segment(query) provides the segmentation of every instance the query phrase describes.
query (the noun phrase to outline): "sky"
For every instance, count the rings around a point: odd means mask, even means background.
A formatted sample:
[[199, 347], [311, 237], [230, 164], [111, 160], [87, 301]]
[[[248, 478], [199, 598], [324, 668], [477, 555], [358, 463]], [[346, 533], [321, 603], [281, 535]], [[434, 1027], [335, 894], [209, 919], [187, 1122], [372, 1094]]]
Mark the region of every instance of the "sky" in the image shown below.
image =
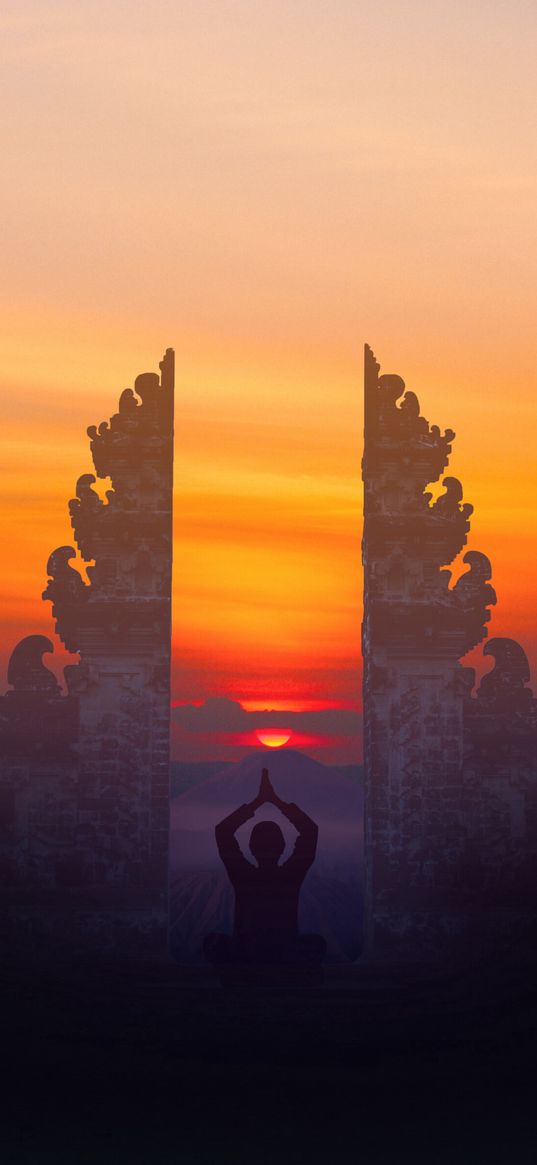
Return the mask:
[[[362, 348], [370, 342], [384, 370], [402, 374], [430, 422], [457, 431], [450, 467], [475, 508], [469, 545], [490, 555], [498, 601], [489, 633], [519, 638], [528, 652], [537, 689], [535, 454], [537, 351], [535, 322], [537, 193], [537, 10], [534, 3], [305, 0], [200, 0], [146, 3], [6, 0], [0, 18], [3, 64], [2, 298], [0, 320], [3, 474], [0, 500], [2, 676], [12, 647], [24, 633], [51, 633], [50, 608], [41, 601], [49, 551], [71, 540], [67, 503], [79, 474], [91, 470], [86, 428], [114, 413], [119, 393], [141, 371], [154, 369], [168, 345], [177, 351], [173, 703], [199, 705], [215, 697], [241, 704], [248, 713], [267, 708], [304, 716], [301, 734], [317, 733], [317, 756], [343, 762], [356, 757], [359, 730], [325, 732], [312, 714], [332, 709], [360, 714]], [[217, 719], [204, 733], [175, 725], [183, 755], [239, 755], [247, 746], [219, 733]]]

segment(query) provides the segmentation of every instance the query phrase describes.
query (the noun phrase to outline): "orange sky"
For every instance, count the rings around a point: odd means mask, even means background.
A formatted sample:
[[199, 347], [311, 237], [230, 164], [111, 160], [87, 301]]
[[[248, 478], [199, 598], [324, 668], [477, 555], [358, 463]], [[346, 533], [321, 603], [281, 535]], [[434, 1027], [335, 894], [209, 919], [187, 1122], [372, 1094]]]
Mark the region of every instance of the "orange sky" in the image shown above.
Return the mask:
[[537, 273], [536, 218], [537, 11], [532, 3], [349, 2], [220, 0], [85, 3], [17, 0], [4, 5], [0, 23], [5, 59], [2, 216], [4, 230], [1, 341], [3, 480], [1, 498], [3, 659], [22, 634], [50, 630], [49, 607], [40, 601], [48, 552], [71, 539], [66, 505], [79, 474], [91, 469], [85, 427], [113, 413], [119, 393], [140, 371], [156, 368], [166, 345], [176, 348], [177, 391], [174, 698], [187, 701], [214, 694], [283, 707], [354, 703], [358, 694], [361, 500], [360, 488], [362, 344], [371, 343], [385, 371], [398, 371], [417, 394], [428, 420], [457, 431], [450, 471], [461, 478], [474, 509], [471, 545], [492, 557], [498, 600], [491, 633], [518, 636], [537, 664], [536, 622], [537, 536], [534, 507], [537, 358], [534, 313]]

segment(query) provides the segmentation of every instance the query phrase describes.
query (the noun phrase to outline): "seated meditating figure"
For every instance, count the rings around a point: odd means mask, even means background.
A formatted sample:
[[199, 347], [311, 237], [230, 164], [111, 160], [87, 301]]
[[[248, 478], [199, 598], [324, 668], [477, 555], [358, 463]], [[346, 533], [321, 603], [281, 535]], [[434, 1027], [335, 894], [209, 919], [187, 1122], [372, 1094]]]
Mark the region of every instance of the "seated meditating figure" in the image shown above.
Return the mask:
[[[219, 853], [235, 891], [234, 935], [210, 934], [204, 941], [204, 952], [208, 960], [215, 964], [285, 964], [320, 965], [327, 946], [321, 936], [312, 934], [300, 935], [298, 931], [298, 906], [300, 890], [305, 877], [316, 856], [318, 827], [296, 804], [283, 802], [276, 794], [269, 780], [268, 770], [263, 769], [259, 793], [252, 802], [242, 805], [216, 826], [215, 835]], [[275, 821], [263, 821], [256, 824], [251, 833], [249, 848], [257, 864], [250, 863], [241, 851], [234, 833], [265, 803], [272, 803], [298, 831], [293, 852], [283, 864], [279, 864], [285, 845], [283, 833]]]

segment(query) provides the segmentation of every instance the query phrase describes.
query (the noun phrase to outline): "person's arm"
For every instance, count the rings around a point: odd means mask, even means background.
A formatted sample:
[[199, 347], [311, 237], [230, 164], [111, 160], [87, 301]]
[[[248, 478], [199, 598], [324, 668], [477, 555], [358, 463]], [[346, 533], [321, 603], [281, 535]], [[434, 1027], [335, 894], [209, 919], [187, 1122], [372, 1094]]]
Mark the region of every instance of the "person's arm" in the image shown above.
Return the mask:
[[315, 859], [318, 836], [318, 826], [296, 803], [287, 803], [280, 799], [268, 781], [270, 788], [267, 792], [266, 799], [276, 806], [298, 832], [298, 837], [292, 854], [284, 864], [287, 869], [295, 867], [305, 874]]
[[263, 774], [259, 791], [257, 796], [251, 803], [245, 803], [222, 820], [215, 828], [215, 838], [220, 856], [230, 876], [237, 868], [251, 865], [244, 856], [235, 837], [236, 831], [249, 819], [253, 817], [258, 807], [266, 800], [265, 789], [267, 770], [263, 770]]
[[273, 802], [275, 805], [297, 830], [300, 835], [309, 834], [317, 836], [318, 832], [318, 828], [315, 822], [295, 803], [285, 803], [280, 798], [276, 798]]

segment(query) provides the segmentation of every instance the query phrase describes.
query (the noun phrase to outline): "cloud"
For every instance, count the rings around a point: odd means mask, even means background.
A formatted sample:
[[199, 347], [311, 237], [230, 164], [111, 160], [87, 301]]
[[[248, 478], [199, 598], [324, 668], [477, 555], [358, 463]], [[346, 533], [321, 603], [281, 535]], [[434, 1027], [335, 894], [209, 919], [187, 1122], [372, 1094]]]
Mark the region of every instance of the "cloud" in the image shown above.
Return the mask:
[[223, 697], [210, 697], [200, 706], [186, 704], [172, 708], [172, 721], [179, 727], [193, 733], [228, 732], [241, 732], [264, 727], [288, 728], [303, 732], [344, 736], [360, 735], [362, 731], [362, 714], [354, 710], [333, 708], [310, 711], [272, 711], [250, 712], [245, 710], [239, 702]]

